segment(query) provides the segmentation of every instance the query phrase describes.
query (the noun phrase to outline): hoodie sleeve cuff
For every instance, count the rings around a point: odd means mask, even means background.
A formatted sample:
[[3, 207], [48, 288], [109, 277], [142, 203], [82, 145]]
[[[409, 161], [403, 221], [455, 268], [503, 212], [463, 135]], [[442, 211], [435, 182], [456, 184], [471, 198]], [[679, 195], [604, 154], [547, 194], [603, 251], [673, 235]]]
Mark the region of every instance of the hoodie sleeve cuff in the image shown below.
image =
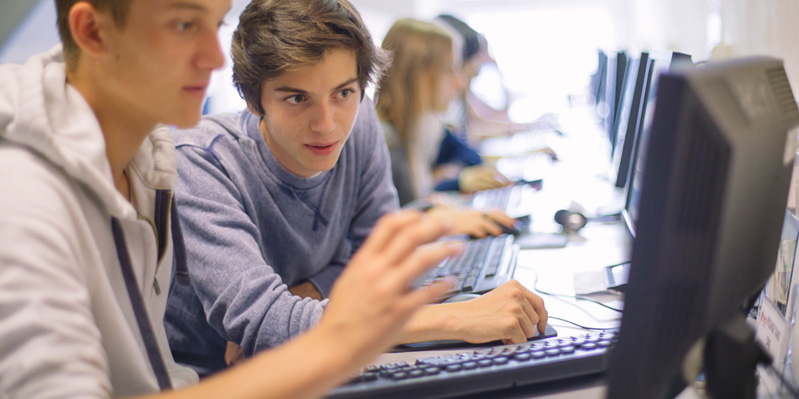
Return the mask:
[[316, 275], [308, 279], [316, 288], [321, 294], [323, 299], [328, 298], [334, 284], [339, 275], [343, 272], [344, 266], [342, 265], [329, 265]]

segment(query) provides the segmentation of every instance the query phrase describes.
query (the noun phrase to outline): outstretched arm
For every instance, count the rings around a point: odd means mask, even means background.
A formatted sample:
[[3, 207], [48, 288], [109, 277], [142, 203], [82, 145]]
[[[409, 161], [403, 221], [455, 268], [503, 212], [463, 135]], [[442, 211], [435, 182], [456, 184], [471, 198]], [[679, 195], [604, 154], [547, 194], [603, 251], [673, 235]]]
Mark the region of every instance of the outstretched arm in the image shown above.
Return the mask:
[[432, 218], [426, 218], [414, 210], [384, 216], [378, 223], [373, 233], [354, 257], [333, 288], [328, 306], [318, 326], [283, 346], [257, 355], [240, 366], [207, 379], [193, 387], [150, 397], [155, 398], [214, 398], [223, 397], [240, 399], [251, 398], [309, 398], [318, 397], [347, 379], [397, 340], [402, 327], [419, 307], [441, 296], [449, 288], [447, 283], [441, 283], [418, 290], [409, 289], [409, 284], [429, 268], [460, 249], [456, 246], [433, 246], [417, 249], [419, 245], [433, 241], [447, 231], [447, 226]]

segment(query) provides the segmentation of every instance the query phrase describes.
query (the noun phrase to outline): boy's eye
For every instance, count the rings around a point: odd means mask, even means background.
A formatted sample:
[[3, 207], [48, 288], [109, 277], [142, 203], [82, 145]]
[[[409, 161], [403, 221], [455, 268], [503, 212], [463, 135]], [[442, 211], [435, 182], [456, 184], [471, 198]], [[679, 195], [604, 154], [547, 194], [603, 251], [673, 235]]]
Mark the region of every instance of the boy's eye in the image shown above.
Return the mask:
[[290, 103], [291, 104], [297, 104], [301, 103], [304, 99], [305, 98], [301, 95], [295, 95], [287, 98], [286, 101]]
[[191, 22], [179, 22], [176, 27], [178, 31], [184, 32], [189, 30], [194, 27], [194, 24]]
[[354, 91], [351, 89], [344, 89], [340, 91], [339, 94], [341, 98], [348, 98]]

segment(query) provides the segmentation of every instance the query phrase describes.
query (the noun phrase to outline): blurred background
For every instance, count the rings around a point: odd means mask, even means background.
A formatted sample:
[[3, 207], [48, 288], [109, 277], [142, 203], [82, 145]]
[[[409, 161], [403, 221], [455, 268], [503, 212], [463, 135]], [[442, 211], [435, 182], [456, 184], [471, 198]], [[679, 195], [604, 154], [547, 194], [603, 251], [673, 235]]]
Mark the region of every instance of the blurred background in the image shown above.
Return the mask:
[[[402, 0], [352, 0], [361, 13], [378, 45], [393, 21], [403, 17], [430, 19], [443, 12], [457, 16], [485, 35], [501, 73], [487, 67], [473, 83], [472, 90], [490, 104], [500, 108], [508, 104], [510, 117], [515, 121], [528, 122], [547, 112], [559, 112], [577, 102], [588, 101], [590, 76], [597, 70], [597, 50], [609, 52], [625, 50], [629, 53], [659, 50], [677, 51], [692, 54], [694, 62], [755, 54], [770, 55], [784, 59], [794, 92], [799, 91], [799, 46], [794, 42], [799, 35], [799, 1], [795, 0]], [[0, 0], [0, 63], [23, 63], [30, 55], [45, 51], [59, 42], [55, 26], [54, 2], [50, 0]], [[230, 82], [231, 71], [229, 65], [215, 74], [208, 95], [205, 112], [238, 111], [245, 106]], [[220, 34], [223, 50], [229, 51], [230, 37], [236, 25], [238, 16], [249, 0], [233, 0], [233, 7]], [[502, 79], [509, 92], [501, 91], [496, 79]]]

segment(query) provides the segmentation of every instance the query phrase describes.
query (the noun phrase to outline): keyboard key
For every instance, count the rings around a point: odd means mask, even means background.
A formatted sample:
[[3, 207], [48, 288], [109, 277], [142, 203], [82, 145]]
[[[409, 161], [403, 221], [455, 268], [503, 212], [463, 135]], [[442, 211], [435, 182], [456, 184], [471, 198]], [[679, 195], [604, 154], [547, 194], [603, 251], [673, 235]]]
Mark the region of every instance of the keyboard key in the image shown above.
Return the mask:
[[460, 371], [462, 368], [463, 367], [459, 364], [452, 364], [447, 366], [446, 366], [445, 370], [449, 372], [453, 372]]
[[521, 352], [523, 353], [518, 353], [513, 356], [513, 359], [519, 361], [526, 361], [531, 359], [532, 357], [529, 353], [525, 353]]
[[530, 355], [535, 359], [539, 359], [547, 357], [545, 351], [541, 350], [537, 350], [530, 353]]
[[425, 375], [425, 371], [421, 369], [414, 369], [416, 370], [411, 370], [408, 374], [409, 377], [411, 378], [415, 378], [420, 377]]
[[394, 380], [402, 380], [408, 378], [408, 374], [405, 372], [395, 372], [397, 373], [393, 373], [390, 378]]
[[500, 365], [508, 363], [509, 360], [508, 357], [504, 356], [499, 356], [492, 359], [492, 360], [494, 364]]
[[463, 362], [462, 366], [464, 370], [469, 370], [477, 368], [478, 365], [476, 361], [468, 361], [464, 363]]

